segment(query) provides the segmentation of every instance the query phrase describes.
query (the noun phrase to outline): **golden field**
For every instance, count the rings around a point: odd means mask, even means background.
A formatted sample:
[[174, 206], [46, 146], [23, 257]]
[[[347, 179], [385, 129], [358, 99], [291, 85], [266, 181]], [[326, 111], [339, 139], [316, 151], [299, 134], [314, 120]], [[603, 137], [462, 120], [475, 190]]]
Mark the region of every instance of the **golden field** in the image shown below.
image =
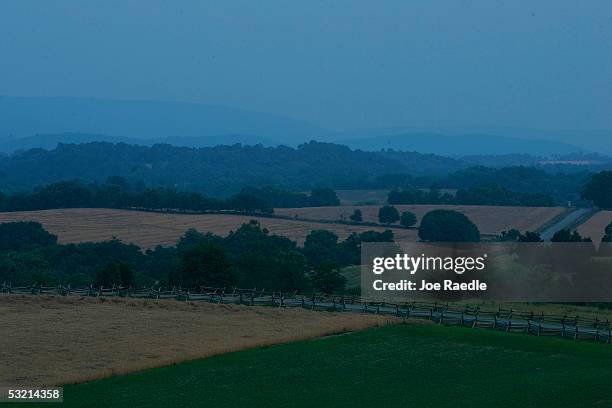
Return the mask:
[[[453, 210], [463, 213], [475, 223], [482, 234], [498, 234], [505, 230], [514, 228], [523, 232], [529, 230], [533, 232], [568, 209], [561, 207], [515, 207], [493, 206], [466, 206], [444, 205], [394, 205], [400, 211], [411, 211], [416, 215], [418, 222], [427, 212], [437, 209], [446, 209]], [[338, 220], [343, 219], [348, 220], [355, 209], [361, 209], [364, 222], [378, 222], [378, 211], [381, 206], [374, 205], [370, 206], [355, 206], [321, 207], [276, 209], [274, 213], [306, 220]]]
[[345, 313], [326, 313], [297, 309], [285, 309], [191, 302], [185, 303], [172, 300], [161, 301], [121, 298], [87, 298], [20, 295], [0, 295], [0, 320], [3, 324], [0, 339], [0, 385], [26, 387], [65, 384], [112, 376], [243, 349], [352, 331], [399, 321], [392, 317]]
[[[285, 236], [302, 244], [311, 230], [322, 229], [334, 231], [342, 240], [353, 232], [357, 233], [369, 230], [383, 231], [388, 228], [312, 222], [226, 214], [177, 214], [93, 208], [94, 209], [64, 209], [0, 213], [0, 223], [15, 221], [38, 221], [51, 233], [57, 235], [61, 243], [95, 242], [107, 240], [115, 237], [125, 242], [133, 243], [144, 249], [152, 248], [158, 245], [171, 246], [190, 228], [194, 228], [204, 233], [209, 232], [224, 236], [255, 218], [272, 233]], [[416, 231], [398, 228], [393, 230], [397, 239], [416, 240]]]
[[595, 243], [599, 243], [603, 237], [605, 229], [612, 221], [612, 211], [599, 211], [596, 213], [578, 227], [577, 230], [582, 236], [590, 237]]

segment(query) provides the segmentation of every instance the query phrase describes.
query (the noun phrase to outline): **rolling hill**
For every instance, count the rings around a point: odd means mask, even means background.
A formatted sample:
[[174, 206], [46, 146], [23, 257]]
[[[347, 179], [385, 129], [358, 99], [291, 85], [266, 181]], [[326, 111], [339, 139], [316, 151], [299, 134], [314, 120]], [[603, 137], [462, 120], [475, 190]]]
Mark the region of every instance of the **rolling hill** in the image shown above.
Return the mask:
[[[278, 139], [287, 144], [296, 144], [315, 138], [321, 139], [328, 131], [305, 122], [277, 115], [249, 111], [241, 109], [193, 103], [180, 102], [130, 100], [113, 100], [89, 98], [59, 97], [22, 97], [0, 96], [0, 141], [7, 141], [42, 134], [52, 134], [75, 133], [101, 135], [108, 137], [125, 137], [133, 139], [159, 140], [166, 138], [195, 138], [198, 144], [210, 137], [213, 144], [225, 135], [250, 135], [252, 141], [267, 142], [271, 139]], [[232, 138], [227, 138], [224, 144], [233, 143]]]

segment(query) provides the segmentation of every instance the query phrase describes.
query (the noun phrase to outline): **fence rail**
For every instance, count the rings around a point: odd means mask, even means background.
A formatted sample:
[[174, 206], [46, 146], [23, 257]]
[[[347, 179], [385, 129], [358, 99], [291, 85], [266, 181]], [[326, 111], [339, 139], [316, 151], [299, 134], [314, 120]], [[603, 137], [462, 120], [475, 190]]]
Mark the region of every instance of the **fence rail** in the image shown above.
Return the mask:
[[538, 336], [557, 336], [579, 340], [590, 340], [608, 344], [612, 343], [612, 327], [609, 321], [586, 317], [536, 313], [511, 309], [484, 310], [478, 306], [419, 302], [390, 303], [374, 301], [357, 296], [313, 295], [308, 296], [295, 293], [271, 292], [256, 289], [220, 288], [203, 287], [187, 289], [179, 288], [143, 288], [137, 289], [113, 286], [108, 288], [91, 286], [82, 288], [72, 288], [68, 286], [24, 286], [16, 287], [9, 284], [1, 284], [0, 293], [17, 294], [104, 297], [122, 297], [152, 299], [173, 299], [181, 301], [204, 301], [215, 303], [292, 308], [293, 307], [321, 311], [352, 312], [394, 316], [404, 318], [426, 319], [444, 325], [455, 325], [474, 328], [486, 328], [500, 330], [507, 332], [521, 332]]

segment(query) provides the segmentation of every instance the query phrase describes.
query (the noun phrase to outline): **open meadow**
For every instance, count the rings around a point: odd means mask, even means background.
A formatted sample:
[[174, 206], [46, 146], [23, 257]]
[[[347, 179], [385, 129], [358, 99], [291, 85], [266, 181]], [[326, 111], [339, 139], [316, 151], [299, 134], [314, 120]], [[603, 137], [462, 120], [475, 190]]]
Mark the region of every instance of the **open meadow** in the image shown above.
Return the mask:
[[[514, 228], [523, 231], [533, 231], [538, 229], [566, 211], [565, 207], [521, 207], [499, 206], [466, 206], [444, 205], [396, 205], [398, 211], [411, 211], [416, 215], [418, 223], [427, 212], [438, 209], [446, 209], [453, 210], [463, 213], [475, 223], [482, 234], [498, 234], [505, 230]], [[282, 208], [274, 210], [276, 214], [294, 217], [305, 220], [349, 220], [349, 216], [357, 209], [361, 209], [364, 222], [378, 222], [378, 211], [381, 206], [375, 205], [363, 206], [314, 207], [302, 208]]]
[[[224, 236], [255, 218], [273, 234], [285, 236], [302, 244], [311, 230], [321, 229], [334, 231], [342, 240], [353, 232], [360, 233], [368, 230], [385, 231], [386, 227], [376, 227], [312, 222], [296, 220], [225, 214], [180, 214], [93, 208], [78, 208], [76, 209], [65, 209], [0, 213], [0, 223], [16, 221], [38, 221], [49, 232], [58, 236], [60, 243], [97, 242], [107, 240], [115, 237], [125, 242], [133, 243], [144, 249], [152, 248], [158, 245], [171, 246], [190, 228], [194, 228], [204, 233], [209, 232]], [[416, 231], [399, 228], [394, 228], [395, 238], [412, 240], [416, 239]]]
[[599, 211], [596, 213], [583, 223], [577, 227], [577, 231], [583, 236], [590, 237], [595, 243], [599, 243], [603, 237], [605, 229], [612, 221], [612, 211]]
[[298, 407], [348, 407], [373, 406], [396, 407], [544, 407], [607, 407], [612, 406], [612, 389], [609, 384], [612, 373], [612, 348], [604, 344], [573, 342], [566, 340], [433, 325], [394, 325], [347, 334], [247, 350], [161, 368], [65, 387], [63, 407], [143, 406], [152, 407], [244, 406], [253, 407], [285, 406]]
[[317, 337], [347, 331], [353, 331], [384, 324], [396, 318], [346, 313], [321, 313], [304, 310], [212, 304], [207, 302], [185, 303], [169, 300], [162, 301], [115, 298], [93, 298], [8, 295], [0, 295], [0, 320], [3, 324], [0, 339], [0, 385], [5, 386], [28, 386], [64, 384], [102, 378], [248, 348]]
[[[390, 189], [353, 189], [351, 190], [336, 190], [337, 195], [342, 205], [383, 205], [387, 203], [388, 196]], [[440, 189], [440, 192], [455, 195], [457, 190], [455, 189]], [[426, 193], [430, 190], [428, 189], [420, 189]]]

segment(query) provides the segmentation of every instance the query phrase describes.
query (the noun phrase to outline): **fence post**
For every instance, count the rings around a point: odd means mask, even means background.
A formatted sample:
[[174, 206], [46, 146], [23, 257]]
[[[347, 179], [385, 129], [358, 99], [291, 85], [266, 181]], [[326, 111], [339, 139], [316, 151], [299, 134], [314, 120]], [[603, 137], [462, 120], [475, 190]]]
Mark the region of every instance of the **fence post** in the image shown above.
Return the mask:
[[564, 316], [561, 321], [562, 327], [561, 337], [565, 337], [565, 335], [566, 323], [565, 323], [567, 315], [564, 315]]
[[578, 329], [579, 331], [578, 326], [576, 321], [576, 323], [574, 337], [574, 339], [572, 340], [576, 341], [578, 336]]

